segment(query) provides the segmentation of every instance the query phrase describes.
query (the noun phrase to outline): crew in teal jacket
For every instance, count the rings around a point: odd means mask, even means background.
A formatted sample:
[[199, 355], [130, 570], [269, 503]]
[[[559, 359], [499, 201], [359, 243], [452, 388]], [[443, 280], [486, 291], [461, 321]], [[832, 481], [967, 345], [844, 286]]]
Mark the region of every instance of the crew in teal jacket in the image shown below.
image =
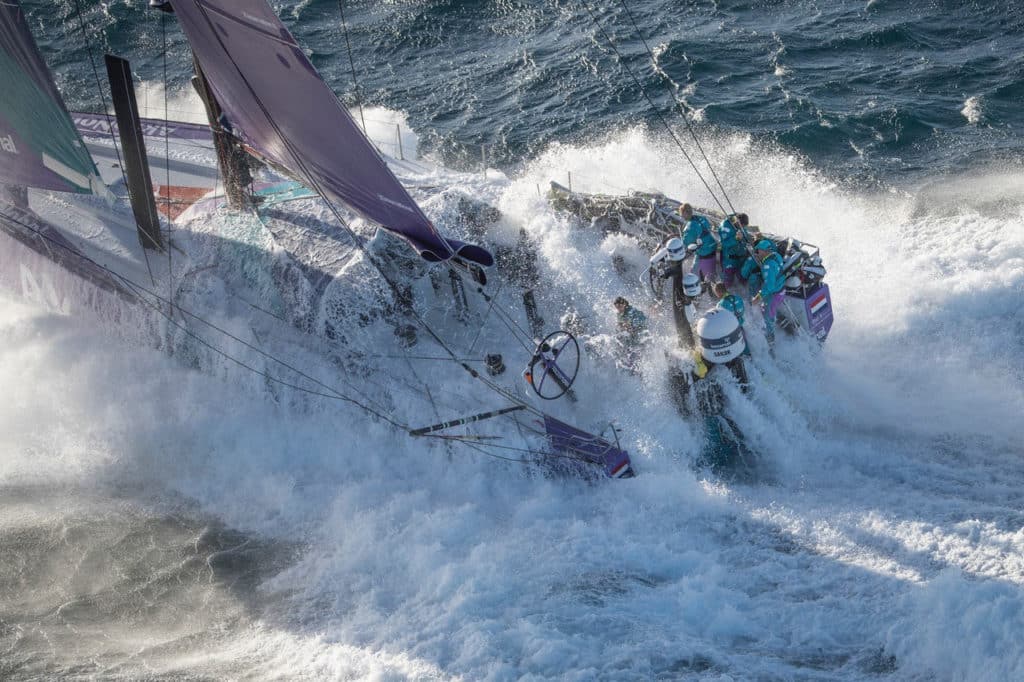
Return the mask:
[[785, 278], [783, 272], [783, 261], [770, 240], [765, 239], [758, 242], [755, 248], [755, 257], [760, 263], [761, 288], [757, 296], [760, 298], [764, 317], [766, 336], [770, 342], [774, 340], [775, 321], [779, 309], [784, 299], [784, 290]]
[[717, 267], [717, 255], [718, 243], [714, 237], [710, 222], [703, 216], [694, 214], [691, 204], [683, 203], [679, 208], [679, 212], [686, 224], [683, 235], [684, 245], [689, 246], [700, 242], [696, 249], [697, 265], [696, 270], [704, 280], [709, 282], [715, 279]]
[[743, 300], [738, 296], [729, 292], [727, 286], [723, 281], [715, 284], [713, 291], [714, 295], [719, 299], [717, 306], [733, 313], [742, 327], [744, 323], [744, 316], [745, 306]]
[[632, 372], [638, 371], [642, 354], [643, 347], [649, 338], [648, 321], [645, 314], [631, 305], [624, 297], [619, 296], [615, 299], [613, 304], [617, 312], [618, 339], [620, 352], [619, 360], [623, 366]]
[[748, 225], [748, 218], [746, 214], [740, 213], [724, 219], [718, 229], [721, 246], [723, 276], [722, 280], [726, 285], [731, 286], [744, 262], [748, 257], [748, 252], [743, 240], [743, 231]]
[[[734, 314], [742, 328], [744, 324], [744, 317], [745, 305], [742, 299], [738, 296], [729, 292], [727, 286], [723, 281], [715, 284], [713, 292], [718, 299], [717, 307], [728, 310]], [[749, 356], [750, 354], [749, 345], [747, 343], [742, 355]], [[744, 329], [744, 340], [746, 340]]]
[[[745, 260], [740, 271], [740, 277], [748, 284], [748, 297], [754, 299], [757, 295], [761, 287], [762, 281], [760, 273], [760, 262], [754, 256], [750, 256]], [[770, 240], [759, 240], [755, 243], [759, 245], [767, 242], [771, 244]]]

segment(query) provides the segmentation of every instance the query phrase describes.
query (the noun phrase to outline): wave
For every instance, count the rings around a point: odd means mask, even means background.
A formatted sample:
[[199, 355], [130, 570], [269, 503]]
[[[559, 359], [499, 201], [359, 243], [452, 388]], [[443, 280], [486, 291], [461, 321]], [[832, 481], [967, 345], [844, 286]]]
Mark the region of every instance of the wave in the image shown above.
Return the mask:
[[[336, 675], [511, 677], [615, 676], [640, 679], [691, 672], [793, 676], [809, 671], [852, 680], [880, 670], [906, 675], [985, 670], [1008, 679], [1020, 673], [1016, 621], [998, 606], [1024, 603], [1017, 564], [1021, 473], [1017, 417], [1024, 408], [1021, 291], [1024, 286], [1024, 217], [1018, 168], [999, 168], [980, 176], [937, 178], [919, 191], [862, 192], [815, 170], [804, 158], [744, 135], [706, 129], [705, 145], [734, 205], [763, 227], [819, 244], [829, 266], [837, 323], [825, 349], [782, 344], [774, 361], [756, 347], [757, 389], [749, 400], [731, 391], [735, 416], [772, 472], [768, 484], [724, 484], [690, 468], [700, 451], [698, 431], [668, 408], [655, 362], [643, 381], [588, 365], [581, 419], [616, 417], [641, 474], [636, 480], [592, 485], [536, 477], [468, 452], [429, 448], [330, 406], [302, 409], [269, 400], [257, 384], [230, 371], [207, 377], [150, 351], [126, 349], [77, 321], [2, 303], [0, 380], [20, 390], [0, 408], [1, 477], [22, 496], [5, 496], [0, 531], [9, 536], [32, 527], [0, 598], [11, 611], [13, 579], [25, 581], [61, 528], [73, 529], [75, 551], [90, 556], [154, 547], [128, 567], [138, 578], [121, 584], [109, 578], [127, 565], [87, 561], [60, 573], [53, 592], [34, 582], [19, 623], [44, 638], [76, 624], [77, 645], [62, 654], [44, 653], [28, 639], [6, 642], [43, 662], [20, 673], [67, 671], [87, 657], [130, 675], [146, 666], [176, 674]], [[654, 189], [703, 205], [715, 201], [671, 144], [639, 127], [584, 145], [552, 145], [515, 177], [474, 180], [506, 213], [506, 229], [523, 226], [538, 243], [542, 283], [537, 295], [544, 315], [554, 317], [572, 304], [596, 327], [613, 325], [609, 301], [625, 291], [643, 301], [639, 286], [619, 277], [610, 255], [641, 265], [645, 255], [626, 241], [577, 230], [538, 196], [538, 187], [571, 171], [575, 188], [596, 191]], [[189, 590], [146, 595], [154, 622], [137, 621], [133, 632], [112, 627], [136, 607], [113, 596], [162, 581], [184, 578]], [[954, 638], [967, 600], [991, 647]], [[437, 388], [443, 410], [450, 370], [427, 365], [416, 373]], [[15, 503], [34, 489], [55, 502], [31, 516]], [[60, 617], [28, 615], [60, 610], [68, 595], [94, 595]], [[219, 523], [231, 528], [196, 552], [189, 548]], [[212, 608], [193, 610], [194, 590], [205, 590]], [[500, 330], [488, 329], [480, 344], [494, 343]], [[182, 555], [201, 572], [181, 573]]]

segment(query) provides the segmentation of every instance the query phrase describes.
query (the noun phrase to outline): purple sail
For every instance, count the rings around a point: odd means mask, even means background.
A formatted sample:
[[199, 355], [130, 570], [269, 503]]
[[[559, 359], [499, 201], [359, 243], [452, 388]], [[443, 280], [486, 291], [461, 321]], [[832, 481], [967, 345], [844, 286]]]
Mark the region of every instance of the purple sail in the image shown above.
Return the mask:
[[287, 169], [330, 198], [337, 199], [370, 220], [403, 237], [428, 261], [442, 261], [457, 255], [489, 267], [494, 262], [489, 253], [479, 247], [448, 241], [441, 235], [410, 196], [303, 53], [298, 44], [264, 0], [176, 0], [171, 4], [233, 133], [264, 158]]
[[75, 128], [26, 23], [24, 14], [18, 2], [0, 1], [0, 130], [0, 184], [73, 192], [103, 191], [95, 166]]

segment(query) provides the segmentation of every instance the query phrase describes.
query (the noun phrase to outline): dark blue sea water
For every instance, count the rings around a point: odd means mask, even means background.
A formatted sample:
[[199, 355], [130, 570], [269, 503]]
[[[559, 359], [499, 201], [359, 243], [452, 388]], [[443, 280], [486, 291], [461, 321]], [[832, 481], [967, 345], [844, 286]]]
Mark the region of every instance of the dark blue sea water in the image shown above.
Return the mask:
[[[756, 1], [581, 0], [460, 2], [344, 2], [358, 87], [354, 83], [336, 0], [272, 3], [339, 95], [352, 105], [359, 100], [407, 112], [410, 123], [449, 164], [479, 157], [479, 144], [488, 145], [494, 163], [512, 169], [553, 142], [583, 142], [642, 121], [660, 134], [666, 121], [686, 133], [673, 101], [678, 100], [701, 129], [739, 131], [798, 154], [839, 181], [897, 184], [992, 163], [1017, 165], [1024, 136], [1024, 5], [1013, 0], [975, 1], [812, 0]], [[168, 44], [166, 76], [173, 89], [186, 88], [189, 69], [187, 48], [173, 18], [165, 23], [140, 0], [80, 1], [93, 57], [108, 49], [131, 59], [141, 79], [164, 80], [163, 43]], [[74, 1], [56, 3], [26, 2], [47, 56], [73, 108], [101, 107]], [[656, 55], [661, 74], [655, 70], [645, 42]]]

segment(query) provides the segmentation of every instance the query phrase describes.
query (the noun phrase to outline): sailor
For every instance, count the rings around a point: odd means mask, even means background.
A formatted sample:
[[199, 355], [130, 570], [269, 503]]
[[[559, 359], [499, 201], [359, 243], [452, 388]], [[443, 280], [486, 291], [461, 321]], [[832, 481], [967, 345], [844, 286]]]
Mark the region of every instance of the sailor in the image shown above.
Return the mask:
[[752, 254], [744, 261], [740, 271], [740, 279], [747, 283], [749, 298], [754, 299], [760, 289], [762, 281], [760, 273], [760, 262], [753, 254], [754, 247], [766, 241], [774, 251], [774, 243], [769, 240], [762, 239], [760, 232], [755, 230], [747, 233], [749, 247], [747, 252]]
[[[699, 414], [713, 414], [721, 411], [721, 392], [719, 387], [711, 382], [704, 384], [698, 383], [706, 378], [710, 370], [710, 363], [705, 361], [699, 349], [694, 349], [688, 354], [692, 361], [692, 367], [685, 361], [679, 364], [669, 363], [668, 378], [671, 390], [670, 394], [680, 412], [685, 416], [692, 416], [691, 406], [686, 400], [691, 397], [697, 398], [695, 405]], [[698, 386], [704, 389], [694, 397], [694, 389]]]
[[621, 362], [632, 371], [636, 371], [638, 367], [642, 348], [648, 338], [648, 323], [646, 315], [641, 311], [631, 306], [626, 298], [619, 296], [614, 301], [614, 306], [617, 312], [617, 324], [619, 332], [617, 336], [622, 352]]
[[679, 346], [685, 348], [693, 347], [694, 343], [691, 326], [695, 320], [696, 310], [693, 303], [703, 290], [699, 277], [691, 272], [683, 273], [682, 263], [687, 251], [682, 239], [675, 237], [670, 239], [662, 249], [652, 257], [652, 262], [658, 261], [659, 265], [658, 275], [663, 279], [669, 279], [671, 284], [673, 316], [677, 332]]
[[755, 257], [760, 265], [761, 287], [755, 299], [760, 298], [763, 312], [766, 336], [770, 342], [774, 341], [775, 322], [777, 314], [785, 296], [784, 291], [785, 281], [782, 258], [775, 249], [771, 240], [763, 239], [755, 247]]
[[729, 216], [720, 224], [718, 231], [721, 247], [722, 268], [723, 272], [722, 280], [728, 287], [732, 285], [738, 272], [749, 255], [744, 238], [749, 222], [748, 216], [744, 213]]
[[[714, 377], [714, 363], [705, 358], [700, 350], [693, 350], [692, 355], [692, 366], [686, 359], [680, 365], [670, 364], [668, 375], [671, 397], [680, 413], [687, 417], [697, 417], [702, 421], [704, 438], [699, 464], [707, 466], [721, 475], [732, 476], [742, 474], [754, 464], [754, 456], [745, 443], [745, 437], [736, 422], [728, 416], [726, 399], [721, 384]], [[738, 358], [732, 362], [740, 362]]]
[[620, 296], [615, 299], [614, 306], [617, 312], [618, 329], [623, 336], [628, 339], [631, 345], [637, 345], [643, 342], [643, 337], [648, 328], [647, 318], [644, 313], [630, 304], [626, 298]]
[[713, 293], [718, 300], [717, 307], [731, 311], [737, 318], [742, 328], [744, 322], [744, 314], [745, 306], [742, 299], [738, 296], [729, 292], [726, 283], [722, 282], [717, 282], [713, 288]]
[[[743, 329], [745, 305], [741, 297], [729, 292], [723, 281], [715, 284], [713, 291], [715, 297], [719, 299], [716, 307], [732, 312], [738, 320], [741, 330]], [[729, 365], [743, 388], [748, 385], [745, 369], [742, 368], [742, 362], [737, 360], [738, 368], [734, 368], [733, 363]], [[745, 338], [745, 330], [743, 330], [744, 342], [743, 356], [750, 356], [750, 350]]]
[[717, 254], [718, 244], [713, 234], [710, 222], [703, 216], [694, 214], [692, 206], [688, 203], [682, 203], [679, 208], [680, 215], [686, 223], [683, 234], [683, 241], [686, 248], [696, 244], [696, 258], [694, 266], [694, 271], [699, 273], [702, 279], [709, 282], [715, 279], [717, 267]]

